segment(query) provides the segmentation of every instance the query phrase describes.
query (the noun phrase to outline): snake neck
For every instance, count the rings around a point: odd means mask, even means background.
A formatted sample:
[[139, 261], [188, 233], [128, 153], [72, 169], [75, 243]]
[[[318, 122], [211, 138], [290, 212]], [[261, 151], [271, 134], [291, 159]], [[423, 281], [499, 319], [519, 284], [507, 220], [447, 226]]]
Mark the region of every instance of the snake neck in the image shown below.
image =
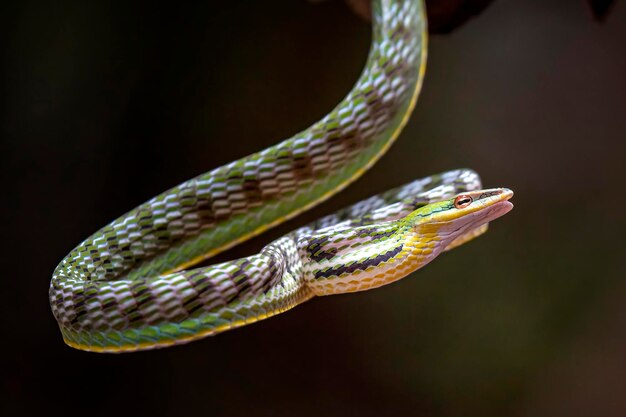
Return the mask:
[[304, 261], [303, 267], [306, 284], [316, 295], [327, 295], [367, 290], [385, 285], [398, 280], [425, 265], [437, 256], [443, 250], [438, 233], [418, 233], [411, 223], [405, 219], [395, 221], [317, 234], [302, 240], [299, 245], [300, 255]]

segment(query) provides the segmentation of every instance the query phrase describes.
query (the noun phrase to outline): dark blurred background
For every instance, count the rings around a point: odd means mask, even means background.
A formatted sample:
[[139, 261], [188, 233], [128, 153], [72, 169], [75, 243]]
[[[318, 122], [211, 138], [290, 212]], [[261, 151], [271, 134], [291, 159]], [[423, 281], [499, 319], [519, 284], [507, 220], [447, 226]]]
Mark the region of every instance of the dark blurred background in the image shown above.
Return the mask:
[[76, 351], [64, 345], [48, 304], [48, 284], [55, 265], [82, 239], [131, 208], [179, 182], [288, 137], [323, 116], [347, 93], [363, 68], [369, 44], [370, 25], [341, 0], [316, 3], [299, 0], [261, 2], [239, 1], [181, 3], [41, 2], [23, 1], [4, 6], [2, 112], [3, 232], [1, 407], [2, 415], [76, 415], [341, 416], [345, 415], [484, 416], [626, 416], [625, 146], [626, 126], [626, 4], [618, 1], [600, 21], [586, 1], [497, 0], [462, 25], [431, 36], [427, 74], [420, 100], [408, 126], [386, 156], [355, 184], [317, 209], [219, 258], [225, 259], [252, 254], [270, 239], [323, 214], [418, 177], [459, 167], [479, 170], [487, 187], [506, 186], [515, 190], [515, 210], [493, 224], [488, 234], [437, 259], [434, 263], [398, 283], [374, 291], [315, 299], [270, 320], [180, 347], [136, 354], [105, 355]]

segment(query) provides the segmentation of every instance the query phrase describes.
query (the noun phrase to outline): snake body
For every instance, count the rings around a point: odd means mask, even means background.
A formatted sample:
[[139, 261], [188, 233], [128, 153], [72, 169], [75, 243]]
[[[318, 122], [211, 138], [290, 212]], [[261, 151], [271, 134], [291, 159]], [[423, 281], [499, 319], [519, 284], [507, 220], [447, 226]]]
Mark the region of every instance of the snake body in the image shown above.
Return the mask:
[[[307, 129], [274, 146], [198, 176], [151, 199], [93, 234], [68, 254], [54, 271], [49, 294], [51, 307], [66, 344], [79, 349], [106, 352], [134, 351], [183, 343], [263, 319], [298, 305], [314, 296], [364, 290], [395, 281], [434, 259], [443, 250], [459, 245], [486, 231], [487, 223], [510, 209], [511, 192], [505, 189], [481, 190], [479, 177], [471, 170], [457, 170], [429, 177], [373, 197], [295, 231], [271, 243], [256, 255], [212, 266], [190, 269], [193, 265], [285, 221], [333, 195], [364, 173], [388, 148], [397, 137], [413, 109], [424, 76], [426, 53], [426, 22], [423, 2], [414, 0], [374, 0], [372, 10], [372, 44], [365, 68], [351, 92], [324, 118]], [[459, 193], [472, 204], [461, 207], [454, 196]]]

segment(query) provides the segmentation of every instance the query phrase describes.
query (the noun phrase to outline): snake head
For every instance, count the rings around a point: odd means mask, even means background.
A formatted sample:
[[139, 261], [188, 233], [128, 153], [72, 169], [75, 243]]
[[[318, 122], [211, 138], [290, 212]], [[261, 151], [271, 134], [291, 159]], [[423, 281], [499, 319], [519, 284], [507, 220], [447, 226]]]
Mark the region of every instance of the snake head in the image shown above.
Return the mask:
[[497, 188], [483, 190], [465, 192], [450, 199], [424, 206], [411, 214], [414, 232], [424, 236], [430, 235], [440, 248], [455, 247], [479, 235], [486, 230], [486, 224], [508, 213], [514, 206], [510, 201], [514, 193], [508, 188]]

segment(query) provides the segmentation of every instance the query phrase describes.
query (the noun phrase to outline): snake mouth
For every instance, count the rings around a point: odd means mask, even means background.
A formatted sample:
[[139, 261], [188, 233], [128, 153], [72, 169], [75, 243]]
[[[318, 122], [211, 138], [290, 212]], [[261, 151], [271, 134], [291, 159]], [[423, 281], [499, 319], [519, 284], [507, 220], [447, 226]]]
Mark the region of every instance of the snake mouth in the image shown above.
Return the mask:
[[506, 214], [512, 210], [514, 206], [510, 201], [506, 200], [496, 203], [484, 209], [480, 212], [482, 215], [479, 223], [476, 227], [488, 222], [490, 222]]
[[495, 220], [513, 209], [513, 204], [509, 201], [514, 195], [513, 191], [507, 188], [503, 188], [501, 189], [497, 189], [498, 193], [492, 196], [493, 200], [487, 203], [486, 207], [477, 212], [484, 212], [485, 217], [490, 218], [487, 221]]
[[493, 195], [496, 197], [496, 201], [490, 201], [486, 207], [479, 208], [478, 210], [468, 214], [460, 219], [466, 221], [462, 221], [460, 226], [457, 230], [457, 232], [466, 233], [503, 216], [512, 210], [514, 205], [508, 200], [513, 197], [513, 192], [508, 189], [501, 189], [499, 194]]
[[452, 200], [442, 202], [439, 207], [434, 207], [440, 211], [432, 213], [423, 223], [418, 225], [418, 230], [423, 233], [434, 232], [438, 234], [446, 241], [453, 240], [457, 237], [468, 233], [504, 215], [513, 209], [513, 204], [509, 201], [513, 196], [513, 191], [506, 188], [496, 188], [469, 192], [459, 195]]
[[454, 199], [434, 204], [432, 209], [423, 216], [423, 223], [429, 223], [433, 225], [449, 225], [448, 229], [457, 229], [470, 223], [479, 222], [483, 219], [490, 221], [503, 215], [512, 209], [513, 205], [509, 201], [513, 196], [513, 191], [506, 188], [495, 188], [468, 192], [457, 195]]
[[480, 205], [467, 215], [469, 216], [478, 218], [476, 220], [477, 226], [499, 218], [513, 209], [513, 204], [509, 201], [514, 195], [513, 191], [507, 188], [500, 188], [493, 190], [489, 190], [479, 195], [476, 202]]

